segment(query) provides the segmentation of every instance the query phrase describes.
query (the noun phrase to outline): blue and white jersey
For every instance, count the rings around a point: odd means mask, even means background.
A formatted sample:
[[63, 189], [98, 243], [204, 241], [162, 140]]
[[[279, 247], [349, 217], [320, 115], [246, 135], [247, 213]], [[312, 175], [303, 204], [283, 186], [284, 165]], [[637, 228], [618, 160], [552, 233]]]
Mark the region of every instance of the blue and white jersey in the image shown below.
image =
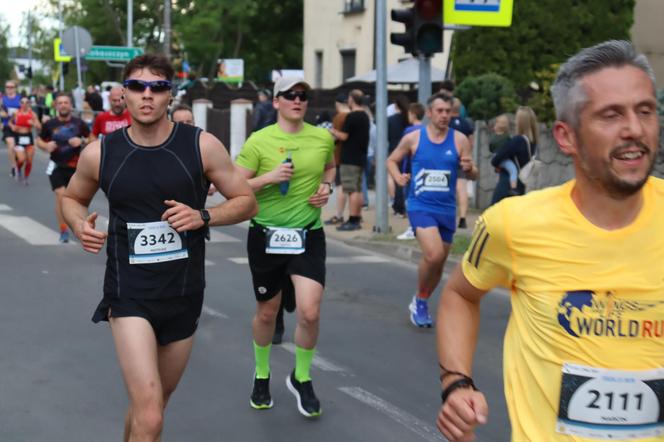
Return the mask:
[[455, 143], [454, 129], [449, 128], [446, 138], [439, 144], [434, 143], [428, 138], [426, 127], [421, 127], [420, 132], [419, 144], [415, 154], [412, 158], [412, 172], [407, 203], [408, 211], [420, 211], [456, 214], [456, 187], [459, 164], [459, 155]]

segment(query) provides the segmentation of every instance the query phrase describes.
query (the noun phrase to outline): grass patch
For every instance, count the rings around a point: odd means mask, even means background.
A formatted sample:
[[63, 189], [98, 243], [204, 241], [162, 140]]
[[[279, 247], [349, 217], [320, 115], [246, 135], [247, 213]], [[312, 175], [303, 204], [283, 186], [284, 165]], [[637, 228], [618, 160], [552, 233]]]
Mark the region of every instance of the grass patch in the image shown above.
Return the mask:
[[[373, 242], [392, 243], [397, 243], [401, 245], [419, 248], [418, 240], [398, 240], [395, 234], [391, 233], [384, 234], [375, 234], [368, 239]], [[453, 255], [463, 255], [469, 246], [471, 240], [471, 236], [461, 233], [456, 233], [454, 237], [452, 247], [450, 253]]]

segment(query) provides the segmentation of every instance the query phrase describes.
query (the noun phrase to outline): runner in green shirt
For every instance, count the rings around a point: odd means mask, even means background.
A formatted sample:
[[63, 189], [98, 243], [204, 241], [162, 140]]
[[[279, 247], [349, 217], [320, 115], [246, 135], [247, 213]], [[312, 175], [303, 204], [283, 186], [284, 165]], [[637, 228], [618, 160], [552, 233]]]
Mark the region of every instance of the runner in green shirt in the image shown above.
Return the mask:
[[298, 321], [295, 332], [296, 357], [295, 368], [285, 382], [296, 398], [299, 412], [308, 417], [320, 416], [321, 410], [320, 403], [314, 392], [310, 374], [310, 368], [318, 336], [320, 307], [325, 281], [326, 244], [320, 218], [321, 208], [327, 203], [335, 176], [334, 141], [327, 131], [304, 123], [310, 86], [300, 77], [283, 77], [275, 83], [273, 104], [278, 113], [277, 123], [252, 134], [235, 162], [254, 190], [259, 204], [259, 213], [252, 221], [248, 236], [247, 248], [257, 307], [252, 323], [256, 364], [253, 390], [250, 399], [251, 406], [257, 409], [271, 408], [273, 404], [269, 388], [270, 370], [269, 359], [276, 318], [282, 298], [295, 294]]

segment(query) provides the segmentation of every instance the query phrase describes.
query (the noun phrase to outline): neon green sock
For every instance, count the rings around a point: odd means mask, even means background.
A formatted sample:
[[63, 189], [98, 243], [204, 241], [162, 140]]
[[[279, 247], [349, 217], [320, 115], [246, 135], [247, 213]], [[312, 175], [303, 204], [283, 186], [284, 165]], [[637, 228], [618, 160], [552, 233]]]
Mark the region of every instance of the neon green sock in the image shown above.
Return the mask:
[[270, 353], [272, 344], [268, 344], [267, 346], [261, 347], [255, 341], [253, 342], [256, 365], [256, 378], [261, 379], [265, 379], [269, 378], [270, 372]]
[[295, 378], [297, 381], [302, 382], [311, 381], [310, 373], [310, 369], [311, 365], [315, 352], [315, 348], [310, 349], [306, 349], [296, 346], [296, 350], [295, 353], [296, 357]]

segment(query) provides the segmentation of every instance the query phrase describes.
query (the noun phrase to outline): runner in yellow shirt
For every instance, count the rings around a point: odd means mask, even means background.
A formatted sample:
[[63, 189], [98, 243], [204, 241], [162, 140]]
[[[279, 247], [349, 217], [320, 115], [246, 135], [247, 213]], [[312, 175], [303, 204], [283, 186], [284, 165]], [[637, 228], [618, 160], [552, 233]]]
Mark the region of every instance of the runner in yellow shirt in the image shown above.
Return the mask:
[[637, 54], [628, 41], [609, 41], [581, 51], [562, 65], [552, 89], [557, 118], [552, 131], [563, 152], [573, 158], [576, 178], [568, 183], [521, 197], [509, 198], [487, 210], [478, 221], [470, 248], [444, 289], [438, 312], [438, 344], [443, 402], [436, 422], [443, 435], [453, 442], [473, 440], [476, 426], [487, 422], [489, 405], [472, 381], [473, 354], [477, 339], [481, 296], [497, 284], [510, 288], [512, 308], [504, 344], [504, 378], [513, 441], [590, 441], [607, 440], [661, 442], [664, 437], [664, 237], [661, 232], [664, 221], [664, 181], [651, 176], [659, 144], [659, 126], [653, 74], [645, 56]]

